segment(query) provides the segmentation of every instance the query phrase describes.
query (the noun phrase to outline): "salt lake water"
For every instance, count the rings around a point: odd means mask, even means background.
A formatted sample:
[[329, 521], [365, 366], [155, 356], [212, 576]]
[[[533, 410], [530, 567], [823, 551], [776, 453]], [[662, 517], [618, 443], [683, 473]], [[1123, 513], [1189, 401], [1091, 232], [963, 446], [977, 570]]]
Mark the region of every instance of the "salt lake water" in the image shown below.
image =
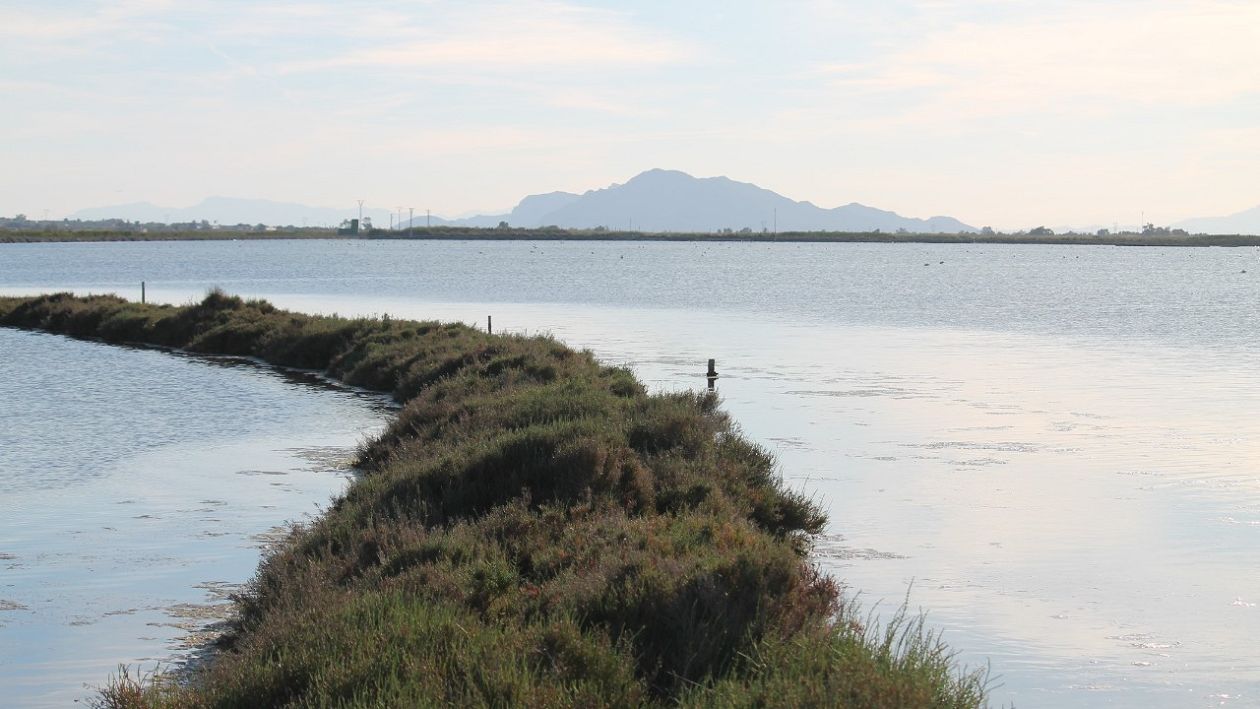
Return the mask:
[[253, 575], [262, 548], [279, 538], [283, 522], [305, 520], [344, 488], [350, 473], [348, 461], [359, 438], [377, 431], [389, 413], [381, 397], [335, 388], [309, 375], [281, 371], [235, 360], [198, 358], [77, 341], [54, 335], [0, 329], [4, 373], [0, 377], [0, 707], [65, 707], [88, 696], [124, 663], [140, 674], [190, 660], [208, 625], [224, 620], [230, 594]]
[[[889, 613], [908, 598], [970, 665], [991, 666], [994, 703], [1033, 707], [1260, 706], [1260, 332], [1260, 249], [1220, 249], [970, 245], [348, 241], [245, 241], [0, 245], [0, 293], [115, 292], [136, 298], [143, 279], [151, 299], [185, 303], [215, 286], [303, 311], [494, 322], [496, 331], [548, 332], [611, 363], [628, 364], [656, 391], [705, 386], [704, 360], [718, 359], [717, 390], [747, 435], [777, 453], [785, 479], [827, 508], [831, 524], [814, 549], [817, 562], [843, 580], [865, 607]], [[100, 412], [82, 392], [32, 428], [59, 432], [52, 445], [101, 445]], [[6, 520], [73, 486], [41, 481], [43, 467], [22, 467], [18, 487], [3, 492]], [[324, 393], [298, 410], [302, 430], [348, 418]], [[262, 448], [283, 435], [245, 420], [221, 437]], [[123, 500], [126, 475], [96, 479], [99, 515], [113, 514], [103, 489]], [[24, 611], [0, 611], [0, 648], [9, 648]], [[0, 596], [31, 607], [18, 593], [31, 582], [5, 569]], [[69, 340], [22, 333], [24, 348], [51, 352]], [[132, 433], [122, 432], [119, 459], [147, 455]], [[132, 383], [159, 405], [174, 398], [142, 380]], [[187, 363], [186, 357], [72, 344]], [[133, 655], [104, 647], [93, 651], [120, 663]], [[0, 331], [0, 351], [9, 363], [12, 332]], [[15, 660], [0, 650], [0, 687]], [[0, 527], [0, 552], [10, 554], [12, 532]], [[178, 390], [215, 390], [193, 377]], [[187, 587], [226, 576], [216, 572], [198, 575]], [[250, 369], [277, 388], [303, 390]], [[152, 465], [151, 488], [171, 466]], [[6, 366], [5, 387], [25, 368]], [[200, 411], [190, 400], [188, 416], [224, 416]], [[240, 470], [267, 466], [242, 459]]]

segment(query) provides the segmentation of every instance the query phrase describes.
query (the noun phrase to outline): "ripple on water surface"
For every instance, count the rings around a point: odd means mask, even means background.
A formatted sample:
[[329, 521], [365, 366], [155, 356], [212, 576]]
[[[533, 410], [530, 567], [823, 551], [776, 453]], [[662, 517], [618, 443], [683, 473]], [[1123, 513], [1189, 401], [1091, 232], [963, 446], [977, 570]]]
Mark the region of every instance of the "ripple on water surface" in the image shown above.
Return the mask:
[[7, 706], [66, 706], [106, 681], [119, 663], [181, 662], [195, 659], [197, 646], [225, 618], [227, 593], [252, 575], [262, 549], [284, 535], [283, 523], [306, 517], [344, 488], [355, 443], [381, 426], [388, 409], [380, 397], [334, 388], [313, 379], [255, 365], [99, 344], [0, 328], [0, 344], [8, 373], [0, 383], [0, 537], [0, 704]]
[[[778, 454], [786, 480], [826, 507], [837, 544], [820, 543], [817, 561], [861, 591], [865, 605], [893, 609], [909, 596], [971, 665], [993, 661], [996, 702], [1026, 707], [1123, 707], [1252, 706], [1260, 695], [1260, 664], [1257, 660], [1260, 517], [1260, 267], [1260, 250], [901, 244], [723, 244], [356, 241], [43, 244], [0, 247], [0, 288], [33, 291], [61, 288], [138, 295], [138, 281], [148, 280], [150, 298], [183, 303], [213, 285], [298, 310], [486, 322], [511, 331], [549, 332], [618, 364], [629, 364], [654, 391], [704, 387], [703, 363], [716, 356], [725, 406], [748, 434]], [[281, 471], [287, 467], [253, 460], [242, 471]], [[1173, 648], [1135, 647], [1132, 642], [1180, 644]], [[278, 482], [291, 476], [239, 475]], [[1145, 633], [1151, 640], [1110, 639]], [[27, 603], [1, 588], [0, 597]]]

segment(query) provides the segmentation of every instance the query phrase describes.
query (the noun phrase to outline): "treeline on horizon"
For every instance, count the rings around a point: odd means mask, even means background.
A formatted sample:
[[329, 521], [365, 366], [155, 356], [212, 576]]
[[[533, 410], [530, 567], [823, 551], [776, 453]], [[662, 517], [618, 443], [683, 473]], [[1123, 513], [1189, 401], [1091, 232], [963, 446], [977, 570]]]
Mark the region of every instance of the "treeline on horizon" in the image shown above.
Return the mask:
[[300, 527], [266, 558], [238, 602], [239, 616], [215, 658], [182, 681], [116, 676], [94, 700], [101, 707], [354, 707], [403, 706], [978, 707], [985, 703], [986, 675], [956, 668], [950, 648], [903, 609], [880, 625], [868, 622], [809, 558], [811, 540], [827, 521], [815, 503], [783, 484], [771, 454], [743, 437], [710, 392], [649, 394], [632, 373], [543, 336], [492, 335], [461, 324], [303, 315], [213, 290], [203, 301], [183, 307], [134, 303], [115, 296], [0, 297], [0, 324], [101, 340], [255, 358], [277, 365], [317, 370], [348, 384], [392, 394], [402, 408], [383, 433], [359, 448], [360, 474], [320, 517]]
[[515, 240], [563, 241], [567, 240], [602, 241], [822, 242], [1017, 244], [1057, 244], [1135, 246], [1260, 246], [1260, 235], [1189, 234], [1183, 231], [1149, 225], [1141, 232], [1056, 233], [1043, 227], [1017, 232], [992, 231], [951, 233], [794, 231], [767, 232], [725, 230], [710, 232], [651, 232], [605, 229], [571, 229], [556, 227], [527, 228], [506, 226], [492, 227], [435, 226], [394, 229], [373, 229], [350, 235], [339, 233], [337, 229], [318, 227], [277, 227], [239, 225], [235, 227], [172, 225], [144, 225], [123, 223], [110, 227], [66, 226], [64, 222], [28, 222], [18, 226], [0, 219], [0, 243], [25, 243], [91, 241], [236, 240], [327, 239], [508, 241]]

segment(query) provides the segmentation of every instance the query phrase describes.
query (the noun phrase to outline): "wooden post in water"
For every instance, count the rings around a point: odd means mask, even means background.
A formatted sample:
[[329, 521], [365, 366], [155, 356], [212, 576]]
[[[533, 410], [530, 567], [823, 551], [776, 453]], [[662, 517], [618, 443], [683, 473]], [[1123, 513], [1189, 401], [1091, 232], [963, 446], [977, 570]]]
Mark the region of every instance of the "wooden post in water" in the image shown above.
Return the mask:
[[143, 305], [146, 301], [146, 298], [145, 283], [146, 282], [142, 281], [141, 286], [141, 301]]
[[718, 375], [715, 368], [715, 359], [708, 359], [708, 370], [706, 376], [709, 378], [716, 378]]
[[492, 335], [492, 316], [487, 315], [487, 333]]

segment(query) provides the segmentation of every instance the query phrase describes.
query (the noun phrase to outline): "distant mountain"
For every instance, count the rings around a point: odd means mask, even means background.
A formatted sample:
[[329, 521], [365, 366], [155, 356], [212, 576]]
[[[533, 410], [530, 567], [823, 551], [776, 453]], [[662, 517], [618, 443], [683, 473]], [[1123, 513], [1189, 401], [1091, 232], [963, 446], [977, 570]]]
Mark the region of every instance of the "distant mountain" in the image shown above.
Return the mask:
[[[210, 197], [193, 206], [179, 208], [163, 207], [144, 202], [80, 210], [71, 215], [72, 219], [94, 220], [99, 219], [120, 219], [143, 222], [178, 223], [206, 221], [225, 225], [246, 224], [264, 224], [274, 226], [315, 226], [324, 225], [337, 226], [343, 220], [359, 216], [357, 204], [344, 208], [313, 207], [306, 205], [257, 199]], [[391, 211], [382, 209], [364, 209], [364, 217], [370, 217], [376, 226], [389, 226]]]
[[[582, 229], [604, 227], [614, 230], [693, 232], [715, 232], [723, 229], [761, 231], [866, 231], [944, 233], [973, 232], [978, 230], [951, 217], [912, 218], [855, 203], [828, 209], [806, 202], [798, 202], [758, 186], [721, 177], [697, 178], [679, 171], [656, 169], [641, 173], [627, 182], [579, 194], [556, 192], [527, 196], [507, 214], [481, 215], [458, 219], [427, 218], [430, 225], [494, 227], [504, 221], [514, 227], [556, 226]], [[259, 199], [211, 197], [192, 207], [170, 208], [145, 202], [81, 210], [70, 216], [81, 220], [124, 219], [131, 221], [177, 223], [206, 221], [226, 225], [259, 223], [274, 226], [333, 226], [358, 215], [357, 204], [342, 208], [317, 207]], [[389, 209], [364, 209], [364, 217], [370, 217], [376, 227], [388, 227], [392, 222]], [[426, 217], [416, 216], [415, 226], [426, 225]], [[405, 226], [405, 217], [397, 226]]]
[[1260, 206], [1227, 216], [1188, 219], [1174, 224], [1174, 228], [1181, 228], [1191, 233], [1222, 234], [1231, 235], [1235, 234], [1252, 235], [1260, 235]]
[[582, 196], [570, 193], [557, 191], [545, 194], [527, 196], [516, 206], [508, 216], [511, 223], [543, 225], [544, 221], [553, 213], [563, 209], [581, 200]]
[[623, 184], [580, 194], [557, 192], [526, 197], [509, 214], [480, 216], [448, 222], [455, 226], [494, 226], [503, 220], [515, 227], [557, 226], [567, 228], [589, 228], [630, 229], [643, 231], [710, 232], [728, 229], [795, 231], [894, 231], [901, 229], [913, 232], [942, 233], [970, 232], [978, 230], [951, 217], [912, 218], [854, 203], [828, 210], [806, 202], [798, 202], [752, 184], [734, 181], [725, 177], [697, 178], [679, 171], [656, 169], [642, 173]]

